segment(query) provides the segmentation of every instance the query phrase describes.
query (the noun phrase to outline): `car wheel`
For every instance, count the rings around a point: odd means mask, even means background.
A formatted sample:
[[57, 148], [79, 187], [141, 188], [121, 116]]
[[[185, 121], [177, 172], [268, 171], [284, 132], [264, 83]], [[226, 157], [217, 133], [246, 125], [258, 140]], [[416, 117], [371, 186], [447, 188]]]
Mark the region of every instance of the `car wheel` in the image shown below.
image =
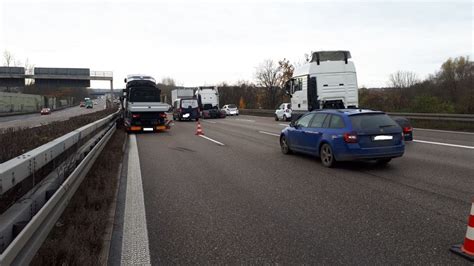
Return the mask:
[[279, 120], [277, 115], [275, 115], [275, 121], [278, 121]]
[[376, 164], [381, 165], [387, 165], [391, 160], [391, 158], [387, 158], [383, 159], [380, 159], [376, 160]]
[[287, 121], [287, 119], [286, 115], [283, 115], [282, 119], [283, 121]]
[[285, 136], [281, 136], [280, 141], [281, 150], [283, 154], [291, 154], [292, 152], [289, 146]]
[[335, 160], [333, 152], [331, 146], [328, 144], [326, 143], [322, 145], [320, 149], [320, 157], [321, 161], [324, 166], [329, 168], [334, 167], [336, 161]]

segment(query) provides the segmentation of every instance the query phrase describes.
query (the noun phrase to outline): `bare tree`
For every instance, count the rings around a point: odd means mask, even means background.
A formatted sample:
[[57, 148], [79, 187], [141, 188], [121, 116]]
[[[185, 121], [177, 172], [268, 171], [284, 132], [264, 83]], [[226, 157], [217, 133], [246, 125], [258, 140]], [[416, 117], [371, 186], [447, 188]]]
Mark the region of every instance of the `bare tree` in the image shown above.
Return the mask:
[[413, 72], [407, 71], [397, 71], [397, 72], [390, 75], [390, 85], [394, 88], [407, 88], [412, 86], [419, 82], [419, 80], [417, 74]]
[[269, 103], [273, 108], [276, 104], [276, 97], [279, 89], [280, 73], [280, 66], [276, 65], [273, 60], [267, 59], [258, 67], [255, 74], [258, 85], [264, 87], [267, 91], [269, 98]]
[[399, 109], [403, 106], [405, 99], [406, 98], [404, 94], [406, 89], [411, 87], [420, 82], [419, 81], [417, 74], [413, 72], [407, 71], [397, 71], [397, 72], [390, 75], [389, 82], [390, 86], [395, 89], [396, 93], [394, 99], [397, 104], [398, 109]]
[[4, 60], [4, 65], [8, 67], [13, 65], [14, 63], [14, 58], [13, 56], [9, 51], [5, 50], [3, 54]]
[[162, 79], [161, 83], [168, 86], [174, 86], [172, 87], [176, 86], [175, 80], [172, 78], [170, 77], [166, 77]]

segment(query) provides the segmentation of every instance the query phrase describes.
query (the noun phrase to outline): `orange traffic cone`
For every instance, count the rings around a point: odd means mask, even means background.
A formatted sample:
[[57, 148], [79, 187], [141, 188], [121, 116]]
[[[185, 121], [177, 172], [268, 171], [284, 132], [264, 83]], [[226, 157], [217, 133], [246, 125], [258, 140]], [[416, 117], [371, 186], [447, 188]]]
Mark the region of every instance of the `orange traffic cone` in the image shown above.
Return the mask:
[[474, 197], [473, 199], [470, 214], [468, 222], [467, 230], [464, 242], [461, 246], [461, 244], [452, 246], [450, 250], [455, 253], [464, 257], [471, 261], [474, 261]]
[[199, 120], [197, 123], [197, 130], [195, 134], [198, 135], [204, 135], [204, 133], [201, 127], [200, 122]]

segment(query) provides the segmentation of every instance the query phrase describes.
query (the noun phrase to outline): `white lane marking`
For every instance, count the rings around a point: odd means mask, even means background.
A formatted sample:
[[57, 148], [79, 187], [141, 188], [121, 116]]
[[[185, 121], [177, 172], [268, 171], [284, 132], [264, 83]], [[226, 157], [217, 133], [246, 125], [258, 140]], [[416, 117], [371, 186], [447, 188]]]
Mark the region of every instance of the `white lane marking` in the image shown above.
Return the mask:
[[264, 131], [258, 131], [259, 133], [273, 136], [280, 137], [280, 134], [273, 133]]
[[437, 142], [428, 141], [420, 140], [413, 140], [413, 142], [425, 143], [426, 144], [431, 144], [445, 146], [461, 148], [472, 149], [474, 149], [474, 146], [469, 146], [453, 144]]
[[439, 132], [448, 133], [461, 134], [474, 135], [474, 133], [472, 132], [453, 131], [443, 130], [430, 129], [418, 128], [414, 128], [415, 130], [426, 131]]
[[235, 120], [243, 121], [250, 122], [255, 122], [255, 120], [244, 119], [236, 118]]
[[285, 124], [279, 123], [279, 125], [287, 127], [285, 126], [289, 126], [289, 124]]
[[205, 121], [204, 119], [204, 123], [205, 122], [213, 124], [216, 124], [218, 122], [212, 121]]
[[220, 142], [215, 140], [203, 135], [198, 135], [201, 137], [215, 143], [219, 145], [223, 146], [226, 145]]
[[151, 265], [147, 227], [142, 181], [137, 143], [135, 135], [130, 135], [129, 140], [130, 145], [128, 163], [126, 195], [122, 246], [121, 263], [123, 265]]

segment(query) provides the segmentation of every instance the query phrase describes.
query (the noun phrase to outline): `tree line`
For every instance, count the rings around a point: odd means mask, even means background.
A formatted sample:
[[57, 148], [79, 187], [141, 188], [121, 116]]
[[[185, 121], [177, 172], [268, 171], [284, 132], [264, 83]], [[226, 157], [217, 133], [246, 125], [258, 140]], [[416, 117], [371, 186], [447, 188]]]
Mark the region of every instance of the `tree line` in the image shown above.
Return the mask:
[[[424, 79], [420, 79], [416, 73], [409, 71], [397, 71], [389, 76], [388, 86], [383, 88], [359, 88], [359, 107], [368, 108], [393, 112], [418, 112], [441, 113], [474, 113], [474, 64], [467, 55], [454, 58], [449, 58], [441, 65], [439, 70]], [[220, 101], [221, 105], [234, 103], [241, 108], [254, 109], [273, 109], [283, 102], [289, 102], [290, 98], [286, 95], [283, 88], [286, 81], [291, 78], [295, 67], [289, 60], [285, 59], [277, 61], [266, 59], [256, 69], [254, 75], [254, 81], [240, 81], [231, 85], [225, 82], [218, 84]], [[39, 90], [32, 84], [27, 84], [20, 92], [35, 94], [43, 94], [63, 96], [72, 96], [79, 100], [89, 94], [85, 88], [70, 90]], [[166, 95], [167, 101], [171, 102], [171, 91], [177, 87], [174, 79], [166, 76], [159, 84], [163, 95]], [[16, 60], [11, 53], [4, 51], [4, 66], [15, 66], [22, 65], [20, 61]], [[34, 67], [25, 59], [25, 68], [30, 69]]]
[[467, 57], [462, 56], [454, 58], [449, 58], [441, 65], [440, 69], [423, 80], [419, 79], [416, 73], [408, 71], [399, 71], [390, 75], [389, 80], [389, 87], [385, 88], [359, 88], [359, 103], [361, 107], [394, 112], [446, 113], [474, 113], [474, 63]]

